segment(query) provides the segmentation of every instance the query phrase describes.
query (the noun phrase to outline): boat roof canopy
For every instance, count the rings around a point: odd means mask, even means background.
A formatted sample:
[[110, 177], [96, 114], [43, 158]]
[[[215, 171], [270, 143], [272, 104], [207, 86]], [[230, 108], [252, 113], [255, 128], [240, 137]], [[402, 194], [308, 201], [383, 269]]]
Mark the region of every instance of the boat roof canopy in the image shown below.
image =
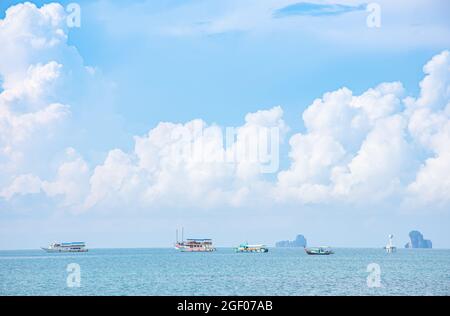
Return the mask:
[[213, 239], [198, 238], [191, 238], [187, 239], [187, 241], [210, 241]]
[[83, 245], [86, 243], [84, 242], [63, 242], [60, 244], [65, 245]]

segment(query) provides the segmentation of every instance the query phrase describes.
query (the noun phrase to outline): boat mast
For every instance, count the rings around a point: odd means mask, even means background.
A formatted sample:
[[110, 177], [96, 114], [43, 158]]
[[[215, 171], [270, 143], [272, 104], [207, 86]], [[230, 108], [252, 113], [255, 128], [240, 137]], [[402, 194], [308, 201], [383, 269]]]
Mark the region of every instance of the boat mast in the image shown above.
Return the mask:
[[181, 235], [182, 238], [182, 242], [184, 242], [184, 227], [182, 227], [182, 234], [181, 232], [182, 236]]
[[178, 243], [178, 229], [176, 229], [176, 243]]

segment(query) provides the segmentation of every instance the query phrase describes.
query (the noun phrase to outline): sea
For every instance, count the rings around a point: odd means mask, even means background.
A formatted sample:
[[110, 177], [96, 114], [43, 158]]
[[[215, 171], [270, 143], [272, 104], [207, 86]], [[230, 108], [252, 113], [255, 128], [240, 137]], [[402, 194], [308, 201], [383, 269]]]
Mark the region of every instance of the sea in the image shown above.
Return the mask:
[[446, 296], [450, 294], [450, 250], [430, 249], [399, 249], [396, 253], [388, 254], [382, 249], [362, 249], [336, 248], [335, 254], [327, 256], [309, 256], [300, 248], [270, 248], [268, 253], [236, 253], [230, 248], [221, 248], [211, 253], [184, 253], [171, 249], [91, 249], [86, 253], [60, 253], [50, 254], [40, 250], [0, 251], [0, 295], [12, 296], [19, 295], [41, 296], [46, 295], [70, 296], [75, 295], [111, 295], [116, 296], [139, 295], [251, 295], [275, 296], [334, 295], [376, 296], [381, 295], [431, 295]]

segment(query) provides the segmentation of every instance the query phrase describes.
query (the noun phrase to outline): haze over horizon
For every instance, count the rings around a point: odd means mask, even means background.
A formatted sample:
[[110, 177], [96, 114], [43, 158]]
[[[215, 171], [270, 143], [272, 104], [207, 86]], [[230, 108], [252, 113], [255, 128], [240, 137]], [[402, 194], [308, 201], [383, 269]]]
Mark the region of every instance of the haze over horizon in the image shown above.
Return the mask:
[[[364, 2], [354, 1], [230, 0], [213, 2], [204, 0], [77, 1], [81, 13], [78, 26], [71, 24], [71, 1], [0, 1], [0, 249], [37, 249], [54, 241], [85, 241], [90, 248], [121, 247], [172, 247], [176, 228], [185, 227], [185, 237], [212, 238], [217, 246], [235, 246], [244, 241], [274, 245], [275, 241], [292, 239], [302, 233], [311, 245], [329, 245], [335, 247], [383, 247], [392, 233], [397, 246], [403, 248], [411, 230], [417, 230], [433, 242], [433, 248], [450, 248], [450, 38], [449, 1], [378, 1], [381, 25], [373, 27], [367, 20], [372, 13]], [[266, 160], [249, 161], [238, 155], [240, 148], [247, 148], [246, 136], [270, 152]], [[269, 138], [261, 138], [260, 131], [277, 131]], [[224, 142], [229, 130], [234, 132], [231, 144]], [[269, 151], [279, 145], [279, 151]]]

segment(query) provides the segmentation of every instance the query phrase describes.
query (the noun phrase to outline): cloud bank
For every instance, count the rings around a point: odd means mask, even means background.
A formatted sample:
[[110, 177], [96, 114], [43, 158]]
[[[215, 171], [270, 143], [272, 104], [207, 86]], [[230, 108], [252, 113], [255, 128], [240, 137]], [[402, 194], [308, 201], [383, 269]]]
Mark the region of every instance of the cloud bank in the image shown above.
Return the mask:
[[[235, 127], [235, 136], [229, 146], [224, 146], [224, 128], [198, 119], [183, 123], [161, 122], [143, 135], [134, 137], [134, 148], [128, 152], [117, 147], [109, 150], [103, 161], [97, 164], [88, 161], [69, 144], [52, 154], [63, 155], [59, 164], [51, 173], [34, 164], [36, 158], [46, 154], [44, 143], [53, 141], [51, 136], [70, 116], [72, 110], [58, 88], [75, 79], [68, 74], [75, 73], [82, 78], [90, 78], [92, 71], [84, 65], [76, 50], [68, 46], [64, 10], [60, 5], [52, 4], [38, 8], [30, 3], [11, 7], [0, 22], [0, 40], [7, 45], [0, 52], [0, 74], [3, 80], [0, 98], [0, 198], [8, 203], [28, 195], [40, 194], [57, 203], [57, 208], [77, 212], [122, 209], [152, 210], [190, 207], [202, 209], [239, 208], [263, 206], [267, 208], [288, 204], [301, 206], [310, 205], [382, 205], [407, 209], [448, 209], [450, 203], [450, 56], [448, 50], [437, 54], [423, 67], [424, 75], [418, 96], [406, 96], [401, 82], [384, 82], [356, 96], [346, 87], [326, 93], [307, 107], [298, 126], [286, 127], [282, 107], [278, 106], [247, 114], [243, 125]], [[289, 148], [289, 165], [277, 171], [274, 176], [261, 174], [261, 161], [250, 161], [238, 155], [239, 150], [247, 146], [246, 139], [256, 139], [260, 146], [270, 148], [268, 138], [260, 138], [256, 130], [275, 128], [279, 131], [277, 140], [281, 145], [286, 138]], [[193, 160], [191, 148], [201, 148], [202, 157]], [[299, 130], [303, 124], [305, 132], [288, 135], [289, 130]], [[230, 162], [225, 157], [238, 157]]]

